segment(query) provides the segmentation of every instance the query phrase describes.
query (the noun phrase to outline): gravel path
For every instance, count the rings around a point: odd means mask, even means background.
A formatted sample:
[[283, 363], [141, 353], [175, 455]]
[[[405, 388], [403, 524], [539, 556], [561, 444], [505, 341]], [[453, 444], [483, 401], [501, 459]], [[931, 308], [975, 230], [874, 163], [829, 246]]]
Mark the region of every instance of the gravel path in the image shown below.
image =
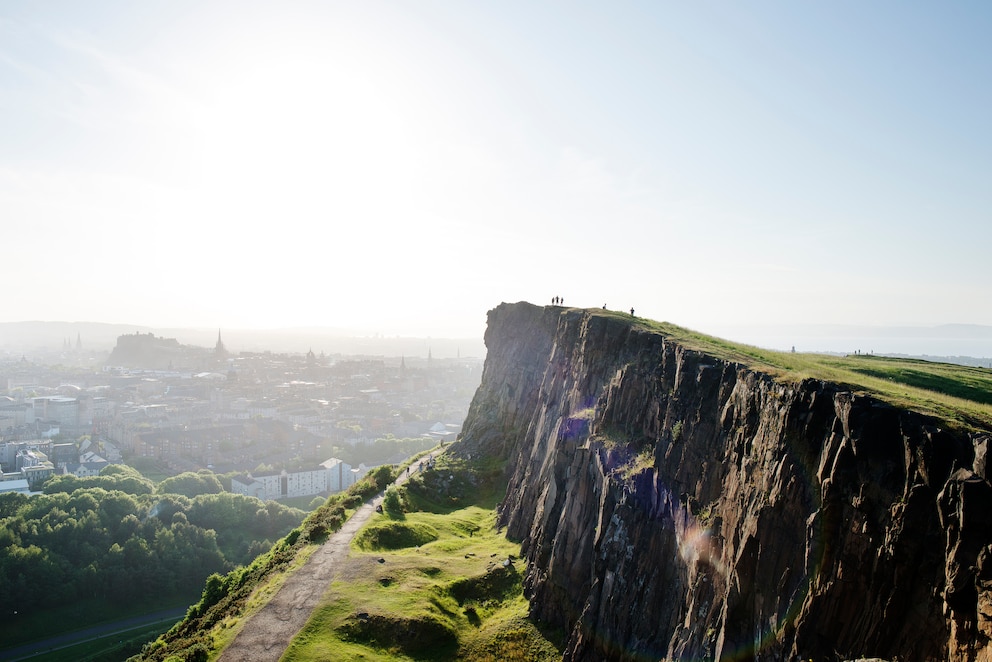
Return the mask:
[[[289, 576], [283, 585], [265, 606], [248, 620], [218, 658], [219, 662], [273, 662], [279, 660], [291, 641], [305, 624], [327, 589], [338, 568], [348, 556], [351, 541], [356, 532], [364, 525], [375, 511], [375, 504], [381, 503], [383, 492], [360, 507], [337, 532], [315, 551], [304, 565]], [[404, 472], [394, 483], [398, 485], [406, 481], [408, 475]]]

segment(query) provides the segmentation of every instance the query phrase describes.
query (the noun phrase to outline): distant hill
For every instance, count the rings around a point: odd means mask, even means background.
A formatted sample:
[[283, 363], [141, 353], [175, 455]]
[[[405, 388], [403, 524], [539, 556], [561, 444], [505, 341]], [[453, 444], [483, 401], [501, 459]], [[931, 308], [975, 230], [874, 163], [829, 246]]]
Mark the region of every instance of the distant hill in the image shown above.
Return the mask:
[[109, 351], [115, 346], [119, 335], [152, 332], [150, 328], [138, 325], [84, 322], [40, 321], [0, 322], [0, 349], [12, 352], [33, 352], [39, 350], [52, 350], [62, 348], [67, 341], [75, 348], [78, 341], [86, 351]]
[[147, 334], [176, 339], [180, 344], [195, 347], [214, 348], [219, 330], [226, 349], [235, 354], [244, 351], [305, 353], [312, 349], [315, 353], [357, 355], [412, 356], [441, 358], [468, 357], [482, 358], [486, 355], [482, 335], [477, 338], [443, 338], [361, 335], [356, 332], [334, 328], [296, 328], [259, 330], [243, 329], [155, 328], [137, 325], [85, 322], [27, 321], [0, 323], [0, 352], [23, 353], [61, 350], [67, 341], [75, 348], [78, 341], [86, 351], [109, 352], [115, 347], [120, 336], [130, 334]]
[[[793, 348], [800, 352], [857, 353], [906, 356], [973, 365], [988, 365], [988, 357], [992, 357], [992, 326], [971, 324], [949, 324], [930, 326], [898, 326], [789, 324], [785, 325], [715, 325], [699, 330], [705, 333], [764, 348], [788, 351]], [[963, 361], [970, 358], [985, 359], [974, 362]]]

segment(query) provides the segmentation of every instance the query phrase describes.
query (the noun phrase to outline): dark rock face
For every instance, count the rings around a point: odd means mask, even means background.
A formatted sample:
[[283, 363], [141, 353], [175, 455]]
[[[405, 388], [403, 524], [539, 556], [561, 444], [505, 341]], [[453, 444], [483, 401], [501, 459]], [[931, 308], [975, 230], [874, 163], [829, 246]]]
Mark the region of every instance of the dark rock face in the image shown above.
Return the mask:
[[509, 459], [511, 479], [499, 516], [509, 535], [522, 541], [528, 564], [525, 585], [533, 616], [567, 631], [567, 660], [754, 660], [879, 658], [906, 660], [992, 660], [992, 488], [985, 477], [987, 435], [961, 435], [940, 429], [934, 421], [812, 379], [791, 385], [691, 350], [620, 320], [584, 311], [504, 303], [489, 313], [486, 366], [457, 451]]

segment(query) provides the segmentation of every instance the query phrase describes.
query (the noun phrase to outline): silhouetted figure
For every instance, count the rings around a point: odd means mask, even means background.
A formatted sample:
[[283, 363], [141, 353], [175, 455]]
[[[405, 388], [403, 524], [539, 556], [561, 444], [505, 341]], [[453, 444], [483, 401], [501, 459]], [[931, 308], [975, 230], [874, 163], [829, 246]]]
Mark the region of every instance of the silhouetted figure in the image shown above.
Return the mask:
[[632, 317], [634, 316], [635, 312], [634, 308], [633, 307], [630, 309], [630, 313]]
[[608, 306], [604, 303], [602, 307], [605, 311], [607, 307]]

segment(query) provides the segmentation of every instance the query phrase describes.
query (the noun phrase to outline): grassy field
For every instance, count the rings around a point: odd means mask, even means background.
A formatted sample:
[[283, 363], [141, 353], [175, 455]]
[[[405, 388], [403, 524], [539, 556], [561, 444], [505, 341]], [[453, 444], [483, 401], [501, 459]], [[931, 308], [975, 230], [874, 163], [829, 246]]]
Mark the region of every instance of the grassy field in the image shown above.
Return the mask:
[[632, 317], [620, 312], [591, 309], [591, 313], [620, 319], [668, 337], [682, 345], [728, 361], [737, 362], [786, 382], [796, 382], [809, 378], [836, 383], [857, 393], [869, 394], [895, 406], [933, 416], [946, 422], [950, 427], [968, 429], [992, 429], [992, 370], [912, 359], [883, 357], [863, 354], [842, 356], [819, 354], [780, 352], [737, 343], [706, 335], [667, 323]]
[[[185, 596], [162, 596], [158, 599], [148, 601], [139, 611], [132, 607], [116, 607], [105, 600], [96, 599], [83, 602], [75, 602], [61, 607], [51, 608], [29, 616], [20, 614], [13, 618], [4, 619], [0, 624], [0, 639], [3, 643], [3, 647], [12, 647], [45, 640], [53, 636], [53, 623], [75, 623], [82, 629], [114, 623], [123, 619], [155, 613], [167, 609], [185, 607], [195, 599], [195, 595]], [[74, 629], [60, 627], [56, 634], [70, 634]]]
[[331, 586], [311, 620], [292, 643], [283, 660], [290, 662], [326, 660], [468, 660], [473, 661], [520, 660], [558, 660], [561, 654], [553, 634], [544, 633], [527, 618], [528, 606], [522, 594], [523, 561], [519, 559], [519, 545], [507, 541], [495, 528], [495, 503], [502, 494], [500, 485], [479, 480], [477, 475], [442, 455], [435, 470], [415, 475], [398, 496], [402, 506], [378, 515], [354, 538], [351, 560]]
[[145, 643], [168, 630], [176, 619], [171, 619], [163, 622], [109, 635], [73, 645], [42, 653], [36, 656], [21, 659], [40, 662], [118, 662], [139, 653]]

